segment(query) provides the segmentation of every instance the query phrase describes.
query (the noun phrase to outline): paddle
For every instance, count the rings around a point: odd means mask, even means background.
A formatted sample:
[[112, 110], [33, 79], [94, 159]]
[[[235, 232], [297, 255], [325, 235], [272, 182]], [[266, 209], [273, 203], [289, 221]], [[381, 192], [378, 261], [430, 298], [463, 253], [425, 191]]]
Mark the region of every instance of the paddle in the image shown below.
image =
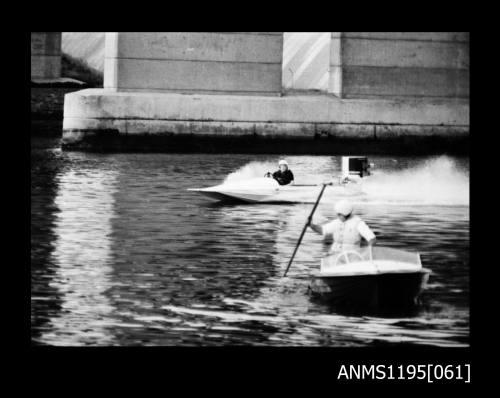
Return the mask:
[[284, 277], [285, 277], [292, 263], [299, 246], [301, 243], [302, 239], [309, 224], [312, 220], [312, 217], [317, 207], [325, 189], [327, 185], [333, 185], [332, 181], [329, 183], [324, 183], [322, 184], [323, 186], [320, 192], [312, 210], [302, 231], [297, 244], [294, 250], [292, 257], [291, 257], [287, 267], [283, 276]]

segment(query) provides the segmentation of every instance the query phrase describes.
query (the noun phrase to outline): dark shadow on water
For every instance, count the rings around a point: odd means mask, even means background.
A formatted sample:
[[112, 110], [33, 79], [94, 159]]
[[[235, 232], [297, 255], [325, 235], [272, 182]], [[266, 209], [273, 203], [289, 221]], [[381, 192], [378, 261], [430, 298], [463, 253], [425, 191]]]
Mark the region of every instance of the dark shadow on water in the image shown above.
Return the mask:
[[309, 294], [310, 300], [316, 304], [322, 307], [330, 313], [347, 316], [359, 316], [357, 317], [369, 316], [385, 318], [401, 318], [416, 317], [425, 311], [425, 305], [419, 303], [412, 305], [395, 305], [388, 307], [372, 307], [356, 305], [348, 303], [332, 303], [320, 298], [313, 296]]
[[246, 202], [234, 199], [235, 200], [214, 201], [207, 201], [202, 203], [201, 206], [208, 208], [232, 207], [244, 205], [253, 205], [250, 203]]
[[260, 206], [281, 205], [279, 206], [286, 205], [295, 205], [299, 203], [285, 201], [267, 202], [260, 202], [252, 203], [235, 199], [233, 200], [216, 201], [210, 202], [205, 202], [201, 205], [208, 208], [230, 207], [243, 206], [241, 205], [254, 206]]
[[268, 137], [251, 134], [239, 136], [203, 135], [181, 135], [168, 133], [160, 134], [122, 134], [116, 129], [105, 129], [86, 134], [79, 140], [74, 142], [64, 142], [62, 147], [66, 150], [82, 150], [91, 152], [164, 153], [243, 154], [280, 154], [333, 155], [343, 155], [351, 153], [361, 155], [365, 154], [410, 155], [451, 154], [469, 154], [469, 137], [449, 137], [404, 135], [392, 138], [380, 139], [372, 139], [325, 137], [316, 134], [313, 139], [308, 137], [292, 138]]

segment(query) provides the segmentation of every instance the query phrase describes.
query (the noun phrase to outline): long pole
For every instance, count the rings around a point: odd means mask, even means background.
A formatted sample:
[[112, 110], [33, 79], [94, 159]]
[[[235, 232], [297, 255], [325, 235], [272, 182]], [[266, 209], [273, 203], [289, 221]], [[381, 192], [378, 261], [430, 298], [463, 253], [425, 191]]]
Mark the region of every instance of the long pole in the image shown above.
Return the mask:
[[332, 185], [332, 183], [322, 183], [323, 186], [320, 192], [312, 210], [302, 231], [297, 244], [291, 257], [288, 264], [284, 274], [283, 277], [285, 277], [292, 263], [299, 246], [300, 246], [302, 240], [306, 230], [308, 226], [312, 220], [312, 217], [317, 207], [325, 189], [327, 185]]

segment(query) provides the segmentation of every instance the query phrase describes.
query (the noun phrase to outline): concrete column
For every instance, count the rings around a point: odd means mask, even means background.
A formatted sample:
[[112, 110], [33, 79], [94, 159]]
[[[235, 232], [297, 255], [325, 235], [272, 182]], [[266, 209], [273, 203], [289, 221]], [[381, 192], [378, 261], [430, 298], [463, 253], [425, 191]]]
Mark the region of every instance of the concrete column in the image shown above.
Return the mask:
[[31, 32], [31, 79], [55, 79], [61, 77], [61, 32]]
[[117, 91], [135, 91], [213, 94], [281, 95], [283, 32], [178, 32], [132, 33], [106, 33], [104, 77], [104, 88]]
[[328, 91], [341, 99], [343, 97], [342, 90], [342, 69], [341, 32], [331, 32], [330, 49], [330, 65], [329, 72], [330, 76], [329, 80]]
[[343, 98], [380, 98], [403, 97], [469, 98], [469, 34], [465, 32], [333, 32], [332, 37], [330, 59], [330, 79], [329, 92]]

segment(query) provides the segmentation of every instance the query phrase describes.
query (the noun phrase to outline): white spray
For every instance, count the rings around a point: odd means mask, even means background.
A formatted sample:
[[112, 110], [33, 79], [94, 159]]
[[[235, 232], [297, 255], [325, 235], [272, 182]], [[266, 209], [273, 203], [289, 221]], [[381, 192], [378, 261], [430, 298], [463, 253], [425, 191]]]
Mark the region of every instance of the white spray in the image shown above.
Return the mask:
[[363, 184], [363, 189], [370, 201], [380, 201], [388, 203], [395, 202], [401, 204], [442, 205], [469, 205], [469, 171], [458, 167], [454, 160], [446, 156], [442, 156], [420, 162], [410, 168], [395, 171], [375, 169], [373, 175], [366, 179]]
[[[352, 198], [353, 202], [361, 202], [367, 204], [431, 205], [469, 205], [469, 172], [467, 168], [460, 167], [454, 159], [447, 156], [442, 156], [415, 162], [412, 166], [402, 169], [398, 169], [399, 162], [395, 159], [389, 167], [381, 166], [382, 160], [368, 159], [376, 164], [372, 171], [372, 176], [362, 179], [362, 191], [366, 194], [358, 199]], [[340, 162], [333, 162], [331, 157], [305, 157], [287, 158], [295, 175], [296, 183], [317, 184], [330, 180], [340, 174]], [[277, 168], [276, 162], [271, 161], [263, 162], [255, 162], [248, 163], [225, 178], [224, 183], [232, 183], [263, 176], [268, 171], [274, 172]], [[312, 189], [307, 192], [307, 198], [303, 195], [297, 196], [297, 202], [314, 202], [317, 190]], [[322, 202], [334, 202], [339, 199], [335, 197], [335, 189], [326, 189]]]

